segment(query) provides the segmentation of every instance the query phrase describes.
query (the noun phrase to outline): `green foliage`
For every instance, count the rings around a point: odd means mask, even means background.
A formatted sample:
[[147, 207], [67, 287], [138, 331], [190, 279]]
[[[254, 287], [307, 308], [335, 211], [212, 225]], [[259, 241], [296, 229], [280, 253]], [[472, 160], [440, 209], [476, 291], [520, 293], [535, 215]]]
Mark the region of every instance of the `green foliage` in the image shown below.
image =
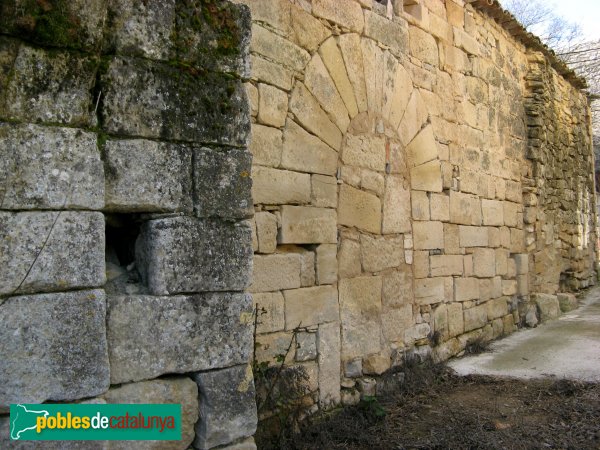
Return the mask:
[[373, 421], [377, 421], [383, 419], [387, 414], [387, 412], [383, 406], [378, 401], [377, 397], [373, 396], [364, 396], [358, 405], [358, 407], [366, 418]]

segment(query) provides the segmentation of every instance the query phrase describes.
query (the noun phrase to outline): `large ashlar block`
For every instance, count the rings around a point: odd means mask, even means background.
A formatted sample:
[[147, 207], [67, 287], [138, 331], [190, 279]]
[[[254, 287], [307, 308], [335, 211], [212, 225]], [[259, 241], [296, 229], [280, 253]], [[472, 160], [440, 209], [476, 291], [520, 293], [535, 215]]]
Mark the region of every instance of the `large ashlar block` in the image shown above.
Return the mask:
[[295, 43], [312, 54], [316, 51], [319, 47], [332, 33], [328, 26], [327, 26], [318, 19], [303, 9], [305, 5], [303, 6], [297, 5], [300, 7], [292, 8], [291, 22], [292, 28], [292, 38]]
[[381, 318], [381, 299], [382, 277], [361, 277], [339, 280], [339, 296], [342, 333], [342, 359], [347, 360], [380, 352]]
[[62, 289], [85, 288], [101, 286], [106, 282], [104, 250], [105, 246], [104, 218], [100, 212], [62, 212], [22, 212], [18, 213], [0, 212], [0, 294], [6, 295], [58, 291]]
[[107, 350], [105, 321], [106, 307], [104, 290], [83, 290], [69, 293], [57, 293], [12, 297], [4, 300], [0, 306], [0, 336], [2, 343], [0, 350], [0, 410], [7, 412], [10, 403], [41, 403], [48, 400], [60, 401], [71, 400], [98, 395], [106, 391], [109, 386], [109, 364]]
[[[106, 208], [113, 211], [132, 212], [147, 212], [192, 211], [192, 149], [181, 145], [145, 140], [108, 140], [104, 147], [106, 166]], [[212, 171], [216, 168], [213, 164]]]
[[413, 87], [410, 76], [404, 67], [395, 60], [394, 56], [388, 55], [387, 61], [392, 63], [393, 71], [388, 66], [385, 72], [382, 115], [389, 121], [393, 129], [397, 129], [405, 113], [407, 104], [408, 104]]
[[517, 227], [519, 224], [519, 215], [520, 205], [516, 203], [505, 201], [503, 204], [504, 221], [506, 226], [511, 227]]
[[257, 311], [257, 321], [256, 332], [260, 334], [274, 332], [284, 330], [285, 326], [284, 298], [281, 292], [266, 292], [264, 293], [256, 293], [252, 294], [254, 305]]
[[342, 242], [340, 246], [338, 257], [338, 272], [340, 278], [350, 278], [355, 277], [361, 274], [361, 253], [360, 244], [355, 241], [347, 239], [342, 239]]
[[200, 419], [196, 425], [196, 437], [194, 441], [194, 447], [200, 449], [209, 449], [213, 447], [230, 443], [238, 439], [251, 436], [255, 433], [258, 418], [256, 407], [254, 382], [251, 366], [241, 365], [220, 370], [193, 375], [199, 389]]
[[413, 232], [414, 246], [415, 250], [419, 250], [440, 249], [444, 248], [443, 222], [427, 221], [425, 222], [413, 222]]
[[386, 161], [386, 138], [383, 136], [364, 134], [356, 136], [348, 133], [345, 140], [345, 144], [342, 151], [342, 159], [343, 163], [352, 166], [375, 170], [381, 172], [385, 171]]
[[454, 292], [456, 301], [462, 301], [475, 300], [479, 299], [480, 293], [479, 288], [480, 286], [478, 278], [454, 278]]
[[308, 327], [328, 322], [339, 321], [337, 290], [331, 286], [318, 286], [313, 287], [284, 291], [285, 305], [285, 312], [286, 330], [292, 330], [298, 327]]
[[439, 61], [438, 48], [435, 38], [427, 32], [415, 26], [409, 26], [410, 46], [410, 51], [411, 55], [421, 62], [429, 64], [435, 67], [438, 66]]
[[382, 230], [383, 234], [402, 233], [411, 232], [411, 196], [408, 184], [403, 178], [396, 176], [388, 176], [385, 191], [383, 203], [383, 217]]
[[406, 22], [398, 20], [390, 20], [370, 10], [365, 10], [365, 36], [369, 37], [389, 47], [391, 52], [397, 56], [406, 55], [408, 48], [409, 34]]
[[250, 151], [253, 157], [253, 164], [271, 167], [278, 167], [281, 161], [283, 145], [283, 133], [278, 129], [257, 124], [252, 124], [252, 136], [250, 142]]
[[509, 312], [507, 299], [506, 297], [502, 297], [492, 300], [491, 300], [486, 303], [487, 307], [487, 313], [489, 321], [502, 317], [506, 316]]
[[430, 266], [431, 276], [434, 277], [458, 275], [462, 276], [464, 272], [463, 263], [463, 255], [435, 255], [430, 257]]
[[479, 198], [473, 195], [463, 193], [454, 191], [450, 191], [450, 218], [451, 222], [464, 225], [481, 225], [482, 221], [481, 206], [481, 202]]
[[450, 220], [449, 205], [449, 196], [442, 194], [436, 194], [432, 193], [430, 196], [430, 206], [431, 220], [448, 221]]
[[362, 32], [364, 24], [363, 12], [360, 6], [357, 2], [350, 0], [340, 0], [333, 2], [326, 0], [314, 0], [312, 6], [312, 11], [315, 16], [329, 20], [351, 31]]
[[358, 113], [358, 107], [351, 82], [348, 76], [346, 67], [340, 50], [334, 36], [323, 43], [319, 49], [319, 53], [342, 99], [351, 118], [355, 117]]
[[494, 249], [486, 248], [475, 248], [473, 252], [473, 267], [475, 276], [480, 277], [494, 277], [496, 274], [496, 253]]
[[384, 53], [374, 40], [362, 38], [361, 43], [361, 47], [363, 55], [364, 75], [365, 79], [368, 105], [369, 110], [376, 112], [383, 110], [383, 71], [382, 69], [385, 65]]
[[[65, 51], [50, 51], [20, 45], [13, 61], [10, 76], [0, 75], [0, 85], [6, 86], [0, 94], [0, 117], [5, 119], [35, 122], [57, 123], [74, 126], [91, 124], [92, 89], [95, 81], [95, 75], [99, 61], [95, 58]], [[0, 41], [0, 51], [5, 50], [7, 41]]]
[[257, 212], [255, 215], [256, 229], [259, 253], [274, 253], [277, 245], [277, 219], [275, 215], [268, 212]]
[[413, 307], [409, 304], [403, 305], [398, 308], [384, 308], [382, 316], [382, 326], [384, 337], [390, 342], [402, 343], [406, 330], [414, 325]]
[[464, 324], [463, 311], [462, 304], [458, 303], [449, 303], [447, 306], [448, 331], [449, 337], [454, 337], [463, 333], [464, 331]]
[[488, 320], [487, 307], [486, 303], [481, 305], [475, 306], [469, 309], [464, 310], [464, 328], [465, 332], [480, 328], [486, 325]]
[[442, 176], [440, 164], [439, 160], [433, 160], [410, 169], [411, 183], [412, 190], [419, 190], [433, 192], [442, 192], [443, 189], [442, 184]]
[[278, 253], [270, 255], [254, 255], [253, 267], [252, 284], [249, 289], [250, 292], [264, 292], [275, 291], [285, 289], [301, 288], [302, 256], [296, 253]]
[[234, 223], [211, 220], [201, 220], [188, 217], [176, 217], [148, 221], [142, 227], [136, 246], [136, 264], [144, 282], [148, 287], [150, 293], [154, 295], [164, 295], [182, 293], [212, 291], [231, 291], [242, 290], [249, 286], [252, 263], [252, 240], [250, 223], [246, 221]]
[[417, 279], [414, 284], [415, 284], [414, 290], [415, 298], [418, 304], [424, 305], [440, 303], [450, 299], [452, 288], [452, 277], [434, 277], [436, 278]]
[[316, 278], [317, 284], [323, 285], [324, 284], [331, 284], [337, 281], [338, 268], [337, 257], [337, 244], [322, 244], [317, 247], [316, 254]]
[[337, 169], [338, 159], [338, 153], [318, 138], [310, 134], [292, 120], [288, 120], [283, 135], [283, 150], [281, 158], [281, 166], [286, 169], [326, 175], [335, 175]]
[[125, 450], [129, 449], [138, 450], [178, 450], [182, 448], [188, 448], [194, 440], [195, 432], [194, 428], [199, 416], [198, 389], [196, 383], [189, 378], [174, 378], [145, 381], [127, 384], [112, 388], [101, 397], [108, 404], [160, 404], [175, 403], [181, 405], [181, 440], [177, 441], [110, 441], [108, 450]]
[[428, 125], [412, 140], [406, 148], [406, 151], [408, 155], [411, 166], [417, 166], [435, 159], [439, 156], [432, 125]]
[[334, 209], [283, 205], [281, 209], [281, 228], [279, 238], [279, 243], [288, 244], [337, 243], [337, 216]]
[[281, 170], [257, 166], [252, 167], [252, 196], [255, 204], [266, 204], [270, 205], [279, 204], [298, 204], [309, 203], [311, 199], [311, 182], [310, 175], [291, 171]]
[[252, 78], [265, 83], [276, 86], [286, 91], [290, 90], [292, 86], [292, 81], [293, 71], [278, 64], [272, 62], [257, 55], [251, 55]]
[[101, 87], [103, 94], [100, 111], [105, 130], [112, 134], [185, 141], [207, 144], [220, 144], [245, 147], [249, 138], [250, 130], [250, 111], [245, 89], [241, 81], [233, 77], [225, 77], [220, 73], [206, 72], [200, 77], [166, 64], [139, 59], [128, 59], [115, 57], [110, 61], [107, 71], [102, 77]]
[[318, 380], [319, 392], [319, 402], [322, 408], [327, 408], [336, 405], [340, 403], [341, 346], [340, 327], [339, 322], [320, 325], [318, 330], [317, 339], [318, 362], [319, 368]]
[[182, 373], [213, 369], [247, 362], [252, 349], [252, 299], [250, 295], [238, 293], [211, 293], [189, 296], [156, 297], [148, 296], [111, 296], [108, 301], [107, 332], [112, 384], [151, 379], [163, 374]]
[[461, 29], [453, 27], [454, 39], [455, 45], [460, 48], [464, 50], [467, 54], [472, 55], [478, 56], [480, 53], [480, 46], [477, 40]]
[[258, 121], [263, 124], [275, 127], [282, 127], [285, 123], [287, 115], [288, 105], [288, 96], [286, 92], [273, 86], [261, 83], [258, 87], [259, 95], [259, 100]]
[[560, 304], [558, 299], [556, 295], [555, 295], [537, 293], [532, 295], [532, 299], [536, 304], [539, 315], [542, 322], [558, 318], [561, 314]]
[[414, 89], [406, 107], [406, 111], [411, 111], [411, 115], [405, 113], [399, 125], [398, 130], [402, 143], [406, 146], [411, 142], [414, 137], [421, 129], [429, 115], [429, 110], [418, 89]]
[[483, 225], [494, 226], [504, 226], [504, 211], [505, 209], [502, 201], [494, 200], [490, 200], [482, 199], [482, 205], [481, 203], [483, 221]]
[[310, 60], [310, 54], [300, 47], [277, 34], [272, 32], [261, 26], [254, 23], [252, 26], [252, 38], [250, 48], [251, 52], [264, 56], [270, 60], [289, 68], [299, 72], [303, 70]]
[[344, 184], [340, 189], [339, 197], [338, 220], [339, 224], [351, 227], [356, 227], [362, 230], [374, 233], [379, 233], [381, 229], [381, 202], [376, 196]]
[[334, 176], [312, 175], [311, 178], [312, 193], [311, 198], [311, 202], [312, 206], [333, 208], [337, 207], [337, 180]]
[[96, 135], [71, 128], [43, 127], [35, 125], [19, 125], [0, 123], [0, 178], [4, 180], [0, 189], [0, 207], [4, 209], [101, 209], [104, 205], [104, 168], [97, 145]]
[[363, 270], [366, 272], [379, 272], [389, 268], [398, 267], [404, 263], [404, 239], [402, 236], [396, 237], [375, 237], [365, 234], [361, 236], [361, 251]]
[[460, 247], [484, 247], [488, 246], [489, 241], [489, 237], [488, 228], [484, 227], [466, 226], [459, 225], [458, 232]]
[[406, 264], [402, 264], [398, 269], [383, 276], [382, 301], [383, 305], [389, 307], [397, 307], [402, 305], [411, 304], [413, 299], [413, 273], [410, 265]]
[[360, 35], [353, 33], [347, 33], [338, 37], [338, 44], [342, 53], [349, 78], [353, 88], [359, 113], [364, 112], [368, 109], [368, 104], [366, 90], [366, 86], [364, 74], [364, 67], [360, 42]]

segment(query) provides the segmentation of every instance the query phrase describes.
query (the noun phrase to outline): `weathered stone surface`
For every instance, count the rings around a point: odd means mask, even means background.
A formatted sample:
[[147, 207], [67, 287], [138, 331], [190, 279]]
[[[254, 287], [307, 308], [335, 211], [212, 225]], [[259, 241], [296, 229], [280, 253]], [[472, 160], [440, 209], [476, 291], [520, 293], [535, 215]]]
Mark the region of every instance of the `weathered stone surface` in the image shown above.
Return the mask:
[[460, 301], [475, 300], [479, 298], [479, 280], [475, 278], [457, 278], [454, 280], [455, 300]]
[[537, 293], [532, 295], [532, 300], [536, 303], [539, 314], [540, 321], [543, 322], [554, 319], [558, 318], [560, 316], [561, 312], [559, 301], [556, 295], [555, 295]]
[[338, 268], [337, 257], [337, 244], [322, 244], [317, 247], [316, 254], [316, 282], [321, 285], [326, 284], [331, 284], [337, 281]]
[[188, 217], [176, 217], [147, 221], [142, 227], [136, 246], [136, 264], [144, 282], [152, 295], [164, 295], [180, 293], [209, 291], [228, 291], [243, 290], [249, 285], [252, 265], [251, 228], [248, 221], [232, 223], [209, 220], [201, 220]]
[[319, 402], [322, 408], [327, 408], [339, 404], [341, 400], [340, 395], [341, 358], [340, 351], [341, 346], [340, 337], [340, 326], [338, 322], [323, 324], [319, 326], [317, 337], [317, 342], [319, 373], [318, 377], [319, 385]]
[[328, 207], [333, 208], [337, 207], [337, 181], [335, 177], [332, 177], [320, 175], [312, 175], [311, 178], [312, 191], [311, 202], [313, 206], [322, 207]]
[[252, 156], [248, 151], [241, 149], [219, 149], [203, 147], [194, 150], [193, 184], [194, 188], [194, 209], [197, 217], [221, 217], [227, 219], [237, 219], [251, 217], [253, 213], [253, 207], [251, 195], [252, 185], [251, 174]]
[[448, 288], [447, 284], [451, 283], [452, 278], [446, 277], [437, 277], [433, 278], [428, 278], [415, 280], [414, 287], [414, 295], [417, 303], [422, 305], [433, 304], [443, 302], [446, 298], [446, 292]]
[[559, 303], [561, 313], [565, 313], [571, 311], [578, 307], [578, 302], [577, 298], [574, 294], [566, 293], [558, 293], [557, 296]]
[[241, 81], [215, 73], [207, 72], [200, 76], [196, 76], [186, 71], [169, 65], [136, 59], [113, 58], [110, 63], [106, 74], [102, 76], [102, 84], [103, 99], [100, 111], [104, 128], [111, 133], [123, 135], [197, 142], [205, 144], [224, 144], [243, 147], [247, 143], [250, 132], [250, 121], [249, 106], [244, 88]]
[[255, 441], [253, 437], [249, 437], [247, 438], [238, 440], [234, 443], [220, 448], [220, 450], [257, 450], [257, 445], [256, 447]]
[[42, 294], [7, 298], [0, 306], [0, 318], [3, 325], [0, 329], [0, 337], [3, 343], [0, 349], [0, 357], [3, 362], [0, 366], [0, 410], [6, 411], [11, 403], [41, 403], [48, 400], [63, 401], [98, 395], [109, 388], [109, 366], [107, 350], [105, 321], [106, 307], [104, 290], [84, 290], [78, 292]]
[[318, 138], [310, 134], [298, 125], [293, 120], [288, 120], [283, 135], [283, 149], [281, 161], [281, 165], [283, 168], [305, 172], [329, 175], [335, 175], [338, 161], [338, 153]]
[[17, 294], [56, 291], [67, 288], [81, 288], [101, 286], [106, 282], [104, 252], [105, 242], [103, 214], [94, 212], [24, 212], [16, 213], [0, 212], [0, 294]]
[[487, 247], [489, 243], [489, 238], [488, 229], [484, 227], [463, 226], [459, 226], [458, 231], [460, 247]]
[[347, 134], [342, 152], [342, 161], [346, 164], [357, 167], [361, 167], [377, 171], [384, 172], [386, 163], [385, 157], [386, 141], [385, 136], [371, 135], [365, 134], [357, 135]]
[[488, 320], [490, 321], [506, 316], [508, 313], [508, 305], [506, 297], [502, 297], [497, 299], [491, 300], [486, 303], [487, 307]]
[[426, 222], [413, 222], [413, 232], [414, 246], [416, 250], [429, 249], [439, 249], [444, 248], [443, 222], [428, 221]]
[[283, 330], [285, 326], [284, 298], [281, 292], [270, 292], [268, 293], [254, 293], [252, 296], [255, 308], [257, 309], [257, 318], [256, 333], [269, 333]]
[[367, 375], [380, 375], [389, 370], [391, 362], [389, 357], [383, 356], [385, 355], [376, 354], [374, 355], [370, 355], [363, 359], [363, 373]]
[[389, 47], [392, 53], [398, 56], [407, 54], [409, 37], [408, 32], [408, 28], [405, 22], [395, 21], [390, 20], [372, 11], [364, 10], [365, 20], [365, 35]]
[[296, 346], [295, 359], [297, 361], [303, 361], [314, 360], [317, 356], [317, 345], [316, 341], [317, 335], [316, 333], [306, 332], [300, 332], [296, 334], [297, 348]]
[[255, 215], [255, 219], [257, 232], [258, 250], [261, 253], [274, 253], [277, 245], [277, 219], [275, 215], [268, 212], [257, 212]]
[[101, 209], [104, 205], [104, 169], [94, 134], [68, 128], [47, 128], [34, 125], [16, 125], [0, 123], [0, 178], [5, 180], [0, 189], [0, 209]]
[[381, 228], [381, 202], [376, 196], [359, 190], [345, 184], [340, 187], [339, 197], [338, 220], [339, 224], [357, 228], [374, 233], [379, 233]]
[[463, 255], [434, 255], [430, 257], [430, 269], [432, 277], [456, 275], [462, 276], [464, 272], [463, 259]]
[[309, 203], [311, 198], [311, 192], [310, 175], [296, 172], [280, 170], [257, 166], [252, 167], [252, 196], [255, 204], [296, 204]]
[[271, 367], [279, 365], [278, 360], [280, 361], [285, 355], [285, 364], [292, 364], [294, 361], [294, 355], [292, 351], [288, 352], [288, 348], [295, 338], [293, 332], [274, 332], [276, 333], [260, 334], [255, 334], [256, 345], [254, 358], [259, 363], [268, 363]]
[[483, 305], [476, 306], [469, 309], [464, 309], [464, 328], [466, 332], [485, 326], [488, 320], [487, 307], [484, 303]]
[[[482, 209], [483, 225], [494, 226], [500, 226], [504, 225], [504, 213], [505, 209], [504, 206], [504, 202], [493, 200], [482, 199]], [[513, 226], [517, 224], [515, 223]]]
[[292, 9], [291, 20], [292, 34], [292, 38], [295, 43], [311, 53], [315, 52], [319, 47], [332, 33], [331, 31], [322, 21], [305, 11], [307, 5], [302, 5], [298, 4], [298, 7]]
[[277, 34], [272, 32], [261, 26], [254, 23], [252, 26], [252, 38], [250, 50], [268, 58], [273, 61], [296, 71], [302, 71], [306, 65], [310, 60], [310, 54], [300, 47]]
[[286, 68], [279, 64], [274, 63], [257, 55], [251, 55], [252, 77], [259, 81], [271, 84], [287, 91], [291, 90], [292, 84], [292, 77], [293, 73], [290, 69]]
[[367, 102], [366, 85], [364, 75], [363, 61], [359, 35], [354, 33], [342, 34], [338, 39], [338, 43], [342, 54], [349, 78], [353, 88], [359, 113], [366, 111], [368, 107]]
[[[108, 298], [107, 333], [111, 371], [111, 383], [115, 384], [154, 378], [162, 374], [181, 373], [205, 370], [245, 363], [251, 353], [252, 339], [252, 300], [250, 295], [231, 293], [211, 293], [188, 296], [159, 297], [143, 296], [112, 296]], [[135, 327], [131, 326], [132, 322], [136, 323]]]
[[339, 296], [342, 338], [342, 358], [346, 360], [379, 352], [381, 328], [380, 322], [381, 308], [381, 297], [382, 277], [361, 277], [339, 280]]
[[109, 404], [160, 404], [175, 403], [181, 405], [181, 441], [109, 441], [108, 450], [125, 450], [129, 449], [152, 450], [156, 449], [175, 450], [189, 447], [194, 439], [195, 434], [194, 427], [199, 417], [198, 388], [196, 383], [189, 378], [171, 378], [165, 379], [146, 381], [121, 385], [120, 387], [112, 388], [101, 397]]
[[[21, 45], [13, 65], [11, 77], [6, 80], [6, 88], [0, 94], [0, 117], [12, 120], [24, 120], [34, 122], [47, 122], [71, 125], [89, 125], [91, 120], [90, 109], [92, 101], [91, 91], [94, 83], [98, 59], [60, 51], [50, 52]], [[0, 85], [4, 81], [0, 76]]]
[[477, 197], [472, 195], [454, 191], [450, 191], [450, 218], [451, 222], [464, 225], [481, 225], [481, 202]]
[[271, 167], [278, 167], [281, 161], [283, 145], [283, 133], [278, 129], [257, 124], [252, 124], [252, 136], [250, 142], [250, 151], [253, 156], [253, 164]]
[[419, 190], [433, 192], [442, 192], [442, 178], [440, 164], [439, 160], [434, 160], [415, 167], [410, 170], [411, 180], [411, 188], [415, 190]]
[[275, 127], [282, 127], [285, 123], [287, 115], [288, 103], [288, 97], [287, 93], [273, 86], [261, 83], [258, 87], [259, 95], [259, 100], [258, 121], [264, 124]]
[[146, 212], [191, 211], [192, 202], [191, 194], [192, 180], [192, 150], [184, 146], [147, 140], [108, 140], [104, 147], [106, 166], [106, 208], [113, 211], [132, 212]]
[[319, 53], [342, 99], [351, 118], [358, 114], [358, 107], [351, 82], [348, 76], [346, 67], [344, 63], [342, 55], [334, 36], [323, 43], [319, 49]]
[[249, 366], [243, 365], [221, 370], [195, 374], [194, 379], [198, 385], [200, 396], [200, 420], [196, 425], [196, 437], [194, 441], [194, 447], [200, 449], [208, 449], [220, 445], [227, 444], [240, 438], [251, 436], [256, 432], [257, 416], [254, 385], [252, 371]]
[[278, 253], [270, 255], [254, 255], [252, 283], [249, 289], [250, 292], [262, 292], [275, 291], [283, 289], [293, 289], [301, 287], [301, 281], [302, 259], [301, 255], [294, 253]]
[[417, 135], [407, 146], [406, 150], [411, 166], [417, 166], [430, 161], [438, 157], [437, 144], [433, 132], [433, 127], [429, 125], [422, 130]]
[[306, 288], [284, 291], [285, 303], [285, 312], [286, 330], [292, 330], [298, 327], [308, 327], [322, 323], [335, 321], [339, 320], [337, 293], [336, 289], [331, 286], [319, 286]]
[[359, 243], [355, 241], [347, 239], [343, 239], [340, 248], [338, 255], [338, 273], [341, 278], [351, 278], [361, 274], [360, 247]]
[[462, 304], [458, 303], [451, 303], [447, 305], [448, 334], [451, 338], [452, 337], [462, 334], [464, 331], [464, 324], [463, 311]]
[[494, 277], [496, 274], [496, 253], [494, 249], [484, 248], [475, 248], [473, 254], [473, 264], [474, 272], [475, 276], [480, 277]]
[[404, 261], [404, 241], [403, 237], [392, 237], [388, 238], [382, 237], [374, 237], [367, 235], [361, 235], [361, 252], [363, 268], [365, 272], [379, 272], [385, 269], [395, 267], [399, 267]]
[[364, 24], [363, 13], [359, 4], [351, 0], [339, 0], [335, 2], [331, 2], [326, 0], [313, 0], [312, 11], [315, 16], [329, 20], [350, 30], [358, 32], [362, 31]]
[[411, 195], [407, 185], [401, 177], [388, 176], [386, 186], [383, 203], [383, 216], [382, 231], [384, 234], [395, 233], [401, 233], [410, 232], [411, 228]]
[[362, 38], [360, 43], [363, 57], [364, 75], [365, 80], [368, 106], [369, 110], [375, 112], [383, 111], [383, 72], [382, 67], [384, 67], [384, 53], [374, 40]]
[[406, 330], [414, 325], [414, 320], [412, 307], [411, 303], [397, 308], [384, 308], [382, 316], [382, 328], [384, 336], [389, 342], [394, 342], [399, 343], [403, 342]]
[[279, 238], [279, 242], [286, 244], [296, 243], [300, 244], [321, 243], [333, 243], [337, 242], [337, 216], [333, 209], [306, 207], [284, 205], [281, 209], [281, 229]]
[[423, 62], [437, 67], [439, 62], [438, 47], [435, 38], [430, 34], [423, 30], [415, 26], [409, 26], [410, 46], [410, 51], [412, 56]]
[[393, 307], [412, 303], [413, 297], [413, 273], [410, 265], [406, 264], [401, 264], [396, 271], [384, 275], [383, 279], [382, 302], [384, 306]]

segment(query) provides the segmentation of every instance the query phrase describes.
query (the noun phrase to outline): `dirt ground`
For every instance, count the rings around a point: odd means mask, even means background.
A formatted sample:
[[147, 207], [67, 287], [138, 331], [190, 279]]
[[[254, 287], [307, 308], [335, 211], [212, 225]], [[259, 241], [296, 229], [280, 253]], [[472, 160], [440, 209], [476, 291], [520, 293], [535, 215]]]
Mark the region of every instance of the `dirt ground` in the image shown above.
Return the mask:
[[420, 364], [405, 370], [405, 381], [386, 399], [362, 401], [358, 406], [340, 409], [305, 421], [296, 433], [291, 433], [289, 425], [277, 436], [269, 433], [264, 423], [258, 427], [257, 442], [259, 449], [279, 448], [286, 449], [506, 449], [600, 449], [600, 384], [585, 383], [562, 380], [546, 380], [524, 381], [483, 376], [458, 377], [444, 365]]

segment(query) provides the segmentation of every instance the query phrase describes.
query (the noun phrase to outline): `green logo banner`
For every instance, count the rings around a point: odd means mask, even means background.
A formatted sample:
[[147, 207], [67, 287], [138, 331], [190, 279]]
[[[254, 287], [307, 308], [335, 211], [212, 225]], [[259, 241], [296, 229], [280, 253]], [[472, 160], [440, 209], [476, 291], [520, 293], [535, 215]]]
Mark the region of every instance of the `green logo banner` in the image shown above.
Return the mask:
[[181, 440], [181, 404], [10, 404], [10, 436], [12, 440]]

